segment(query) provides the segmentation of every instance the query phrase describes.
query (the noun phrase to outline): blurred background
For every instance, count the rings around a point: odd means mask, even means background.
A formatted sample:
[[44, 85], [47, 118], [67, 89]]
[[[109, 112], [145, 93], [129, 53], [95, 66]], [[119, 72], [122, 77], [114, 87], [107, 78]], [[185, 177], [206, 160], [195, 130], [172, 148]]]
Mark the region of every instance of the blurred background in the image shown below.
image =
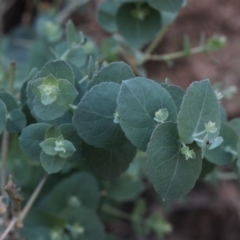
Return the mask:
[[[118, 212], [105, 208], [106, 214], [112, 214], [111, 221], [106, 223], [106, 229], [109, 234], [109, 239], [130, 240], [158, 239], [175, 240], [240, 240], [240, 187], [233, 175], [227, 173], [229, 168], [225, 167], [223, 173], [214, 170], [210, 174], [202, 173], [202, 180], [198, 181], [195, 187], [187, 197], [176, 202], [163, 202], [158, 197], [151, 186], [145, 188], [137, 193], [134, 198], [119, 200]], [[154, 53], [163, 54], [179, 51], [183, 48], [184, 38], [188, 37], [193, 47], [198, 45], [203, 33], [207, 38], [214, 35], [225, 36], [227, 40], [226, 46], [222, 49], [208, 55], [202, 53], [177, 59], [172, 62], [164, 62], [148, 61], [145, 65], [146, 75], [152, 79], [162, 79], [169, 78], [171, 82], [186, 89], [192, 81], [209, 78], [213, 84], [220, 83], [224, 89], [235, 85], [238, 91], [231, 100], [224, 100], [228, 119], [240, 116], [240, 96], [239, 92], [240, 86], [240, 1], [234, 0], [200, 0], [189, 0], [186, 6], [180, 12], [177, 18], [169, 28], [166, 34]], [[77, 29], [83, 31], [91, 41], [86, 47], [86, 51], [93, 51], [101, 56], [101, 60], [111, 61], [126, 60], [124, 55], [108, 34], [99, 25], [96, 14], [98, 6], [102, 1], [88, 1], [75, 11], [75, 7], [66, 7], [66, 2], [72, 2], [69, 6], [73, 6], [74, 1], [62, 1], [2, 0], [0, 7], [0, 34], [1, 40], [0, 87], [4, 86], [6, 77], [4, 69], [8, 66], [8, 61], [15, 60], [17, 64], [17, 89], [26, 77], [25, 63], [32, 66], [41, 66], [40, 59], [34, 59], [33, 51], [41, 52], [42, 62], [46, 61], [50, 53], [40, 44], [33, 43], [36, 33], [36, 21], [46, 12], [58, 13], [60, 25], [64, 26], [69, 18], [73, 21]], [[145, 237], [138, 225], [134, 224], [140, 216], [144, 217], [153, 216], [149, 221], [155, 232]], [[208, 163], [207, 163], [208, 173], [214, 168]], [[123, 194], [130, 194], [127, 190]]]

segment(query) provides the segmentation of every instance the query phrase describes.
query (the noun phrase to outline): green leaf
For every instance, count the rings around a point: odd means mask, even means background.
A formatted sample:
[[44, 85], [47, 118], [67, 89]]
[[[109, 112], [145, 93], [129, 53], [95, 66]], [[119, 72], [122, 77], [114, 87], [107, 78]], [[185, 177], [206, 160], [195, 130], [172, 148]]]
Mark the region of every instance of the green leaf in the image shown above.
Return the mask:
[[56, 101], [57, 104], [62, 104], [67, 105], [72, 104], [76, 97], [77, 97], [78, 93], [74, 86], [66, 80], [62, 79], [60, 79], [58, 80], [60, 93], [59, 94]]
[[[192, 83], [187, 90], [182, 103], [178, 118], [178, 127], [179, 135], [181, 139], [185, 144], [189, 144], [193, 142], [196, 134], [203, 132], [205, 129], [205, 125], [210, 121], [216, 124], [217, 129], [216, 133], [208, 133], [210, 139], [214, 139], [218, 136], [220, 128], [220, 115], [219, 104], [215, 94], [212, 88], [209, 80], [203, 80], [201, 81]], [[207, 133], [206, 132], [196, 137], [202, 141], [207, 134]]]
[[74, 146], [74, 147], [76, 150], [73, 154], [72, 156], [68, 157], [68, 161], [74, 160], [79, 161], [82, 157], [82, 152], [81, 154], [82, 146], [82, 141], [78, 134], [77, 134], [76, 130], [72, 124], [66, 123], [68, 124], [64, 124], [59, 127], [60, 131], [61, 131], [64, 138], [66, 140], [70, 141]]
[[95, 240], [93, 239], [101, 240], [105, 240], [106, 238], [104, 230], [104, 227], [102, 223], [94, 212], [84, 207], [79, 207], [77, 208], [73, 208], [65, 210], [62, 215], [63, 216], [67, 219], [68, 223], [68, 224], [67, 228], [69, 233], [72, 238], [70, 239], [87, 240]]
[[151, 138], [151, 140], [148, 146], [147, 153], [148, 160], [147, 163], [148, 172], [148, 176], [158, 194], [160, 194], [164, 200], [175, 200], [179, 198], [189, 192], [193, 187], [200, 174], [201, 170], [202, 163], [201, 156], [201, 149], [195, 144], [190, 145], [189, 148], [194, 150], [196, 155], [195, 159], [186, 160], [185, 155], [181, 153], [182, 144], [179, 138], [177, 128], [177, 123], [168, 122], [160, 125], [156, 128]]
[[66, 159], [61, 157], [57, 155], [53, 156], [46, 154], [43, 150], [40, 155], [40, 159], [42, 166], [48, 174], [51, 174], [59, 172], [64, 166]]
[[67, 42], [61, 42], [56, 46], [55, 50], [56, 54], [63, 60], [65, 60], [75, 65], [80, 68], [84, 66], [86, 62], [87, 58], [87, 56], [82, 46], [81, 45], [77, 45], [70, 48], [68, 47]]
[[91, 146], [85, 146], [83, 151], [84, 151], [85, 162], [86, 164], [93, 173], [102, 180], [111, 180], [115, 179], [121, 175], [122, 173], [126, 171], [134, 157], [136, 153], [136, 149], [128, 142], [116, 149], [111, 150], [107, 150], [99, 148], [95, 148]]
[[65, 150], [66, 151], [61, 151], [59, 154], [59, 156], [63, 158], [67, 158], [73, 155], [76, 150], [74, 146], [71, 142], [67, 140], [63, 140], [63, 146]]
[[15, 109], [18, 109], [19, 108], [16, 100], [10, 93], [6, 92], [0, 92], [0, 101], [1, 99], [3, 103], [5, 103], [7, 110], [7, 112], [9, 112]]
[[40, 144], [44, 139], [45, 134], [50, 125], [42, 123], [38, 123], [36, 124], [32, 124], [23, 129], [19, 138], [20, 142], [20, 147], [23, 152], [29, 157], [35, 160], [40, 160], [40, 154], [42, 150], [40, 146]]
[[59, 60], [55, 60], [57, 61], [51, 61], [45, 64], [41, 71], [39, 76], [40, 78], [44, 78], [51, 74], [58, 80], [59, 79], [63, 79], [68, 80], [73, 86], [75, 82], [75, 77], [73, 73], [72, 69], [69, 64], [68, 65], [65, 61]]
[[54, 156], [58, 154], [59, 153], [55, 150], [55, 146], [56, 138], [47, 138], [49, 139], [45, 139], [42, 143], [41, 141], [40, 145], [43, 151], [47, 154], [51, 156]]
[[39, 98], [35, 98], [33, 102], [33, 110], [35, 115], [39, 118], [43, 120], [48, 121], [53, 120], [62, 116], [63, 116], [67, 109], [67, 107], [63, 105], [59, 105], [55, 102], [51, 103], [53, 104], [47, 105], [47, 106], [43, 104]]
[[119, 84], [110, 82], [106, 83], [102, 83], [91, 88], [91, 90], [87, 92], [78, 105], [73, 118], [73, 123], [79, 135], [87, 144], [105, 148], [113, 148], [121, 145], [126, 139], [124, 134], [121, 129], [120, 125], [114, 122], [114, 114], [116, 110], [117, 104], [116, 102], [120, 86]]
[[237, 118], [233, 119], [228, 123], [231, 128], [236, 132], [239, 137], [240, 137], [240, 118]]
[[98, 21], [101, 27], [105, 30], [109, 32], [117, 32], [116, 18], [116, 14], [119, 6], [120, 5], [117, 1], [107, 0], [106, 0], [99, 6], [98, 11]]
[[185, 0], [157, 0], [159, 1], [153, 0], [147, 0], [148, 3], [154, 8], [160, 11], [172, 12], [176, 12], [182, 7], [185, 2]]
[[0, 120], [0, 134], [2, 133], [5, 128], [6, 123], [7, 119], [7, 111], [6, 106], [4, 102], [0, 100], [0, 117], [1, 115]]
[[47, 130], [45, 135], [45, 139], [54, 138], [56, 138], [62, 135], [61, 131], [55, 126], [50, 126]]
[[16, 133], [21, 131], [26, 125], [26, 123], [27, 123], [25, 114], [20, 110], [18, 109], [13, 109], [9, 114], [9, 118], [8, 116], [6, 128], [8, 132], [12, 133]]
[[135, 146], [144, 151], [146, 150], [148, 142], [150, 141], [150, 137], [154, 129], [158, 124], [158, 122], [154, 120], [155, 114], [159, 109], [167, 109], [169, 114], [167, 121], [176, 121], [177, 115], [177, 110], [174, 102], [172, 98], [168, 92], [159, 84], [146, 78], [139, 77], [127, 80], [122, 83], [118, 98], [118, 110], [120, 117], [120, 122], [121, 126], [127, 137]]
[[222, 124], [221, 126], [220, 135], [223, 139], [223, 143], [218, 147], [211, 150], [206, 150], [206, 152], [205, 156], [207, 160], [218, 165], [226, 165], [232, 162], [234, 156], [228, 151], [226, 150], [229, 148], [234, 151], [238, 150], [237, 149], [237, 145], [238, 137], [236, 133], [230, 126], [226, 124]]
[[168, 91], [172, 98], [175, 103], [175, 104], [177, 108], [177, 112], [179, 112], [183, 99], [184, 95], [185, 95], [185, 91], [179, 87], [178, 86], [163, 84], [161, 84], [163, 88], [164, 88]]
[[143, 191], [144, 191], [145, 187], [145, 186], [142, 179], [138, 178], [133, 178], [123, 175], [121, 178], [114, 181], [109, 184], [110, 185], [106, 187], [107, 195], [107, 197], [116, 201], [117, 202], [121, 202], [132, 201], [136, 200]]
[[70, 20], [68, 20], [66, 30], [67, 40], [69, 47], [74, 46], [72, 45], [80, 44], [84, 42], [84, 38], [83, 35], [76, 31], [75, 27], [72, 21]]
[[86, 172], [82, 172], [80, 173], [75, 173], [61, 181], [53, 190], [50, 196], [50, 206], [52, 210], [58, 213], [62, 212], [66, 209], [71, 206], [71, 200], [77, 198], [79, 205], [95, 210], [97, 207], [99, 202], [100, 194], [97, 181], [92, 175]]
[[116, 19], [117, 26], [118, 30], [128, 42], [132, 45], [137, 48], [148, 42], [154, 38], [157, 33], [161, 28], [161, 16], [159, 12], [151, 7], [146, 3], [126, 3], [121, 5], [117, 12]]
[[93, 80], [89, 82], [88, 87], [89, 89], [95, 85], [99, 84], [102, 82], [113, 82], [121, 84], [123, 80], [126, 80], [135, 77], [133, 72], [129, 65], [123, 62], [113, 62], [115, 63], [111, 63], [104, 67], [102, 67], [98, 73], [94, 75]]

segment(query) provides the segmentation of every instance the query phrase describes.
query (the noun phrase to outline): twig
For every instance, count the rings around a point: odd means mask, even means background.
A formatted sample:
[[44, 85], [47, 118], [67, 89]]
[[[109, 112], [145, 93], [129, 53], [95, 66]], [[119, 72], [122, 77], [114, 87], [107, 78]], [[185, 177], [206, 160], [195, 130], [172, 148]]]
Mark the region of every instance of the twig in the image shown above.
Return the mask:
[[13, 217], [15, 218], [12, 218], [12, 219], [8, 226], [4, 232], [0, 237], [0, 240], [5, 240], [5, 239], [10, 232], [14, 227], [17, 221], [17, 218]]
[[12, 95], [14, 92], [14, 85], [15, 77], [16, 65], [15, 61], [11, 61], [10, 66], [10, 76], [9, 87], [9, 91]]
[[[5, 186], [5, 190], [9, 197], [11, 204], [11, 208], [13, 217], [17, 218], [16, 219], [20, 216], [22, 205], [23, 200], [24, 200], [18, 193], [16, 185], [12, 182], [12, 178], [10, 175], [8, 184]], [[23, 226], [22, 225], [20, 221], [17, 221], [17, 226], [19, 227]]]
[[[184, 50], [173, 53], [160, 55], [150, 55], [146, 56], [146, 62], [147, 60], [156, 61], [167, 61], [175, 59], [182, 57], [185, 57], [187, 55], [185, 51]], [[206, 52], [209, 50], [204, 46], [200, 46], [190, 49], [190, 55], [200, 53]]]
[[89, 2], [89, 0], [81, 0], [83, 1], [77, 0], [79, 1], [75, 1], [70, 4], [66, 7], [59, 13], [58, 14], [56, 17], [56, 21], [58, 21], [61, 25], [67, 17], [74, 11], [81, 6]]
[[1, 194], [3, 195], [5, 194], [5, 190], [4, 190], [6, 183], [6, 177], [7, 161], [9, 145], [9, 134], [5, 129], [2, 135], [1, 152], [1, 184]]
[[26, 205], [20, 215], [18, 219], [21, 223], [22, 222], [31, 208], [43, 187], [49, 175], [45, 175], [41, 181], [39, 183], [33, 194], [32, 194], [30, 199], [28, 201]]
[[161, 41], [165, 35], [165, 34], [167, 31], [169, 27], [169, 25], [165, 25], [167, 26], [163, 27], [156, 37], [147, 48], [144, 53], [145, 56], [144, 61], [143, 63], [147, 61], [148, 60], [147, 57], [154, 51]]
[[[0, 240], [4, 240], [6, 237], [14, 227], [15, 225], [18, 227], [20, 227], [27, 214], [31, 208], [43, 187], [48, 177], [48, 175], [45, 175], [41, 181], [39, 183], [37, 187], [31, 196], [31, 197], [24, 208], [20, 214], [18, 214], [18, 217], [14, 217], [11, 221], [10, 223], [2, 235], [0, 239]], [[10, 194], [16, 194], [11, 192]], [[11, 203], [13, 203], [12, 200], [11, 198]], [[13, 183], [14, 187], [16, 186]], [[5, 187], [7, 188], [7, 186]], [[7, 189], [5, 190], [7, 191]], [[13, 201], [15, 201], [14, 199]], [[10, 189], [10, 186], [9, 187]], [[16, 188], [15, 189], [16, 191]]]

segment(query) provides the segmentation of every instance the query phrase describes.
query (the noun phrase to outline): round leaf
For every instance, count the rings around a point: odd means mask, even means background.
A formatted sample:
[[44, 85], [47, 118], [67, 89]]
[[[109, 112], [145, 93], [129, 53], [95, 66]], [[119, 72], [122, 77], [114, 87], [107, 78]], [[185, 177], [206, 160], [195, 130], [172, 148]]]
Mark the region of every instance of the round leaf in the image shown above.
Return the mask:
[[120, 117], [120, 124], [128, 139], [138, 148], [145, 151], [150, 140], [151, 135], [158, 122], [154, 120], [156, 112], [160, 109], [167, 109], [169, 116], [166, 121], [176, 121], [177, 115], [177, 110], [174, 102], [172, 98], [168, 92], [158, 83], [142, 77], [138, 77], [128, 80], [127, 80], [122, 83], [118, 98], [118, 110]]
[[102, 28], [107, 31], [110, 32], [116, 32], [117, 30], [116, 21], [115, 19], [119, 4], [116, 2], [111, 0], [107, 0], [101, 4], [98, 9], [98, 21]]
[[16, 100], [10, 93], [6, 92], [0, 92], [0, 100], [5, 103], [7, 110], [7, 112], [9, 112], [15, 109], [18, 109], [19, 108]]
[[232, 162], [233, 156], [230, 152], [226, 151], [228, 147], [229, 148], [235, 152], [237, 149], [237, 147], [238, 137], [236, 133], [230, 126], [226, 124], [222, 124], [221, 126], [220, 135], [223, 139], [223, 143], [219, 146], [218, 147], [211, 150], [207, 149], [205, 155], [206, 159], [209, 161], [218, 165], [226, 165]]
[[96, 209], [98, 204], [100, 195], [98, 186], [97, 182], [94, 177], [90, 174], [86, 172], [81, 172], [83, 173], [76, 173], [71, 175], [70, 177], [66, 178], [59, 183], [53, 190], [51, 194], [50, 201], [51, 209], [52, 209], [57, 212], [61, 212], [65, 209], [69, 207], [69, 204], [71, 200], [71, 198], [78, 198], [80, 205], [84, 206], [91, 209]]
[[116, 21], [118, 30], [129, 43], [136, 47], [140, 47], [154, 38], [154, 37], [161, 28], [161, 17], [160, 13], [156, 10], [152, 8], [146, 3], [140, 3], [125, 3], [118, 9], [116, 17]]
[[40, 160], [40, 154], [42, 150], [40, 144], [44, 139], [45, 134], [50, 125], [42, 123], [38, 123], [36, 124], [32, 124], [23, 129], [19, 138], [20, 142], [20, 146], [22, 150], [26, 155], [35, 160]]
[[[104, 230], [104, 226], [95, 213], [88, 209], [83, 207], [79, 207], [77, 208], [73, 208], [65, 210], [62, 215], [66, 218], [69, 224], [70, 225], [75, 237], [74, 239], [83, 240], [91, 240], [95, 239], [100, 240], [105, 240], [106, 238]], [[82, 232], [74, 231], [74, 226], [77, 231], [77, 228], [82, 229]], [[70, 231], [70, 236], [71, 234], [71, 229]]]
[[115, 179], [121, 175], [122, 173], [126, 171], [134, 157], [136, 153], [136, 149], [128, 142], [116, 149], [111, 150], [107, 150], [99, 148], [95, 148], [91, 146], [85, 146], [83, 150], [84, 152], [85, 162], [86, 164], [92, 172], [102, 180], [111, 180]]
[[67, 107], [63, 105], [58, 105], [57, 102], [53, 102], [52, 104], [45, 106], [41, 101], [41, 99], [37, 98], [35, 98], [33, 102], [33, 110], [36, 116], [41, 119], [45, 121], [48, 121], [53, 120], [62, 116], [63, 116], [67, 109]]
[[46, 64], [45, 64], [40, 73], [39, 77], [42, 78], [46, 77], [51, 74], [57, 79], [63, 79], [67, 80], [73, 85], [74, 85], [75, 79], [75, 77], [71, 68], [65, 61], [59, 60], [55, 60], [57, 61], [51, 61]]
[[61, 157], [57, 155], [51, 156], [47, 154], [43, 151], [42, 151], [40, 155], [40, 159], [42, 166], [46, 171], [49, 174], [51, 174], [59, 172], [64, 166], [66, 159]]
[[89, 92], [87, 92], [78, 105], [73, 118], [73, 123], [79, 135], [87, 144], [105, 148], [113, 148], [121, 145], [126, 139], [124, 134], [119, 124], [114, 123], [114, 115], [117, 105], [116, 101], [120, 87], [120, 85], [112, 82], [102, 83], [93, 87]]
[[102, 82], [113, 82], [121, 84], [122, 81], [125, 80], [129, 79], [134, 77], [134, 74], [131, 68], [126, 63], [122, 62], [113, 62], [115, 63], [111, 63], [104, 67], [100, 69], [100, 71], [96, 74], [94, 75], [93, 80], [89, 82], [88, 87], [89, 88], [93, 87], [94, 85], [99, 84]]
[[160, 194], [164, 200], [175, 200], [179, 198], [189, 192], [193, 187], [201, 172], [202, 163], [201, 156], [201, 149], [195, 144], [190, 145], [189, 148], [194, 150], [196, 155], [195, 159], [186, 160], [185, 155], [181, 153], [182, 145], [178, 135], [177, 127], [176, 123], [168, 122], [162, 124], [157, 127], [152, 136], [147, 151], [147, 155], [148, 159], [147, 164], [148, 172], [148, 176], [158, 194]]
[[165, 88], [169, 93], [173, 99], [173, 101], [174, 101], [177, 108], [178, 113], [179, 112], [185, 92], [184, 90], [177, 86], [171, 85], [170, 86], [166, 84], [161, 84], [163, 88]]
[[229, 126], [233, 128], [234, 131], [235, 129], [235, 131], [240, 138], [240, 118], [236, 118], [234, 119], [233, 119], [229, 122]]
[[[195, 137], [195, 134], [203, 132], [205, 129], [205, 125], [210, 121], [216, 124], [217, 129], [216, 133], [208, 133], [210, 139], [214, 139], [218, 136], [220, 127], [220, 113], [219, 104], [215, 94], [212, 88], [209, 80], [205, 80], [201, 81], [192, 83], [187, 90], [182, 103], [178, 118], [178, 127], [179, 135], [181, 139], [185, 144], [189, 144], [193, 142]], [[204, 133], [196, 138], [203, 140], [207, 133]]]
[[11, 133], [15, 133], [19, 132], [25, 127], [27, 122], [26, 119], [25, 115], [22, 111], [18, 109], [13, 109], [9, 114], [9, 118], [7, 119], [7, 123], [6, 127], [7, 131]]

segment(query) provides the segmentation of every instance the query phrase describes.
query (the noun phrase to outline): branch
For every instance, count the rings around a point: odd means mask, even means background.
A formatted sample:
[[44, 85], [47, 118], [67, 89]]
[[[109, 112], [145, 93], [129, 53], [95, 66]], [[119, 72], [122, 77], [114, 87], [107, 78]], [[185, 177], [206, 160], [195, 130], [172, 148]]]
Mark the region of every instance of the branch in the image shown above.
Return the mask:
[[190, 55], [200, 53], [206, 52], [209, 50], [204, 46], [200, 46], [190, 49], [189, 53], [187, 53], [184, 50], [173, 53], [168, 54], [156, 55], [150, 55], [146, 56], [145, 62], [146, 61], [150, 60], [153, 61], [167, 61]]
[[[5, 190], [7, 194], [9, 197], [11, 204], [11, 210], [12, 214], [16, 219], [20, 216], [22, 205], [22, 203], [24, 199], [18, 194], [16, 185], [12, 182], [12, 179], [10, 175], [9, 180], [9, 181], [5, 188]], [[20, 221], [17, 221], [17, 226], [19, 227], [23, 226], [22, 225]]]

